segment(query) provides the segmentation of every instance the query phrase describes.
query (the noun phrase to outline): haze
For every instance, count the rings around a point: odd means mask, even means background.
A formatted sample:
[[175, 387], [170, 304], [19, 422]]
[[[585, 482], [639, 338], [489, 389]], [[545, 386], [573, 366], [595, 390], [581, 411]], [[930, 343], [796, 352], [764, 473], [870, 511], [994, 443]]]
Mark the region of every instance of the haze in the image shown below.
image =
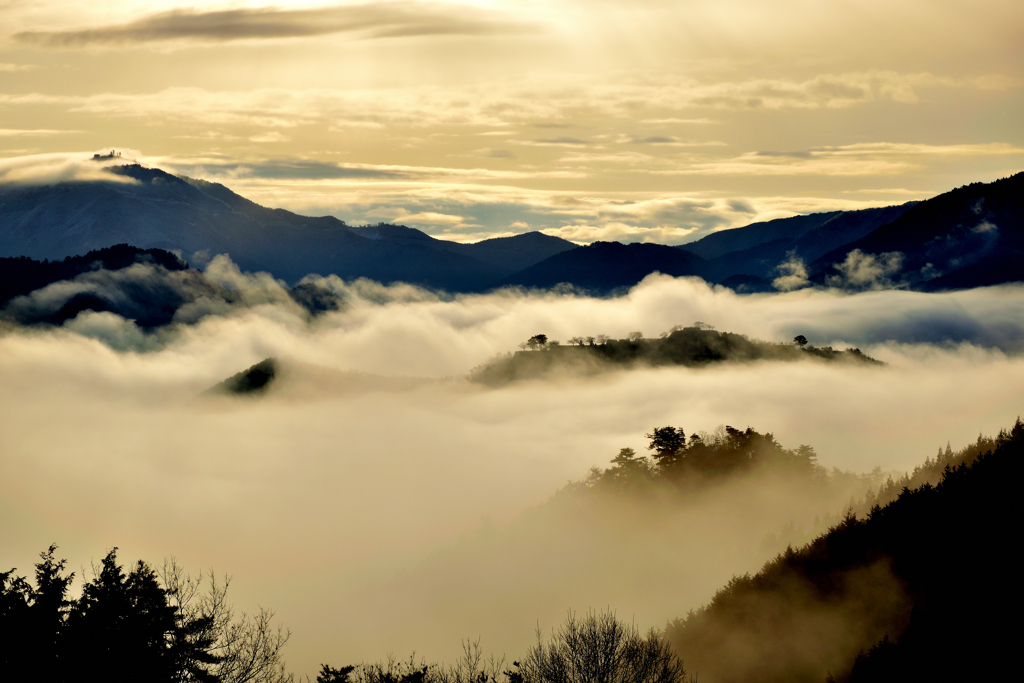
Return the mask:
[[[1024, 289], [1016, 285], [940, 295], [890, 291], [847, 296], [820, 290], [744, 298], [695, 280], [652, 276], [622, 299], [510, 292], [443, 299], [412, 287], [333, 283], [348, 296], [348, 308], [313, 320], [274, 294], [274, 281], [238, 273], [223, 259], [209, 266], [247, 291], [246, 305], [150, 336], [112, 314], [85, 313], [61, 329], [9, 329], [0, 339], [0, 434], [1, 566], [28, 569], [40, 549], [55, 541], [78, 571], [116, 544], [124, 558], [160, 559], [171, 554], [195, 571], [209, 567], [235, 576], [234, 599], [241, 610], [270, 605], [294, 634], [286, 656], [292, 670], [311, 674], [321, 662], [346, 663], [415, 651], [434, 660], [454, 658], [462, 638], [482, 636], [484, 649], [514, 657], [531, 641], [534, 627], [551, 628], [570, 610], [610, 606], [647, 629], [705, 602], [731, 575], [754, 569], [784, 546], [786, 524], [811, 533], [816, 516], [837, 515], [852, 493], [807, 498], [788, 481], [738, 482], [660, 517], [645, 509], [597, 522], [535, 509], [569, 480], [582, 479], [592, 465], [606, 466], [622, 446], [645, 451], [644, 432], [666, 423], [708, 432], [723, 424], [772, 432], [787, 448], [811, 443], [825, 466], [857, 471], [907, 471], [949, 440], [955, 448], [1013, 421], [1021, 405], [1024, 364], [1018, 356]], [[654, 369], [485, 389], [460, 379], [474, 366], [540, 332], [561, 340], [575, 334], [656, 333], [697, 320], [762, 339], [785, 341], [802, 332], [816, 344], [855, 345], [890, 364], [876, 369], [809, 362]], [[201, 390], [269, 355], [282, 359], [281, 383], [259, 400], [199, 397]]]

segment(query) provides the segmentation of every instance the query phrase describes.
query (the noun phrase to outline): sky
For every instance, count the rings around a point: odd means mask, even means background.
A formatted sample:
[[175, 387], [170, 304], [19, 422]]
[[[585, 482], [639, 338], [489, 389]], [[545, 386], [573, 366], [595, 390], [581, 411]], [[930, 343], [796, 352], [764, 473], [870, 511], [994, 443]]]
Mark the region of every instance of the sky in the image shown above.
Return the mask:
[[259, 203], [317, 215], [332, 214], [353, 224], [397, 222], [449, 240], [472, 241], [537, 229], [582, 243], [601, 240], [685, 243], [714, 231], [796, 213], [886, 205], [926, 198], [966, 183], [1001, 178], [1024, 168], [1024, 9], [1014, 0], [857, 1], [631, 0], [305, 2], [133, 0], [0, 0], [0, 159], [117, 149], [147, 165], [224, 184]]

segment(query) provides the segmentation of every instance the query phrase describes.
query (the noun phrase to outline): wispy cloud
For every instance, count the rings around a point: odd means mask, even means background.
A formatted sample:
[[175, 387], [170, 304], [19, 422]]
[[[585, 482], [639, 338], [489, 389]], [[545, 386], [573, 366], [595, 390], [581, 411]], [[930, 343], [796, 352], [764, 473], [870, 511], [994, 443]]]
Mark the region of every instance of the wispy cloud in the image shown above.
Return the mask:
[[904, 173], [919, 168], [930, 159], [1005, 157], [1024, 157], [1024, 147], [1006, 143], [937, 145], [877, 142], [789, 151], [768, 151], [750, 152], [729, 158], [680, 164], [674, 169], [653, 169], [651, 173], [675, 175], [705, 174], [718, 175], [818, 175], [841, 176], [884, 176]]
[[[134, 179], [108, 173], [107, 167], [123, 162], [119, 160], [110, 160], [96, 161], [92, 159], [92, 152], [87, 153], [60, 153], [28, 155], [8, 158], [0, 160], [0, 184], [35, 185], [72, 181], [99, 181], [125, 183], [134, 183]], [[138, 152], [134, 150], [123, 150], [125, 160], [139, 156]]]
[[209, 175], [234, 179], [260, 179], [326, 181], [350, 179], [429, 181], [477, 179], [482, 180], [520, 180], [542, 178], [573, 178], [586, 177], [583, 173], [564, 170], [536, 171], [501, 170], [482, 168], [459, 168], [455, 167], [382, 164], [343, 163], [298, 159], [273, 159], [241, 160], [215, 155], [198, 157], [152, 157], [147, 160], [177, 173], [201, 176]]
[[[335, 128], [401, 125], [421, 128], [441, 124], [473, 125], [491, 130], [512, 125], [536, 125], [537, 120], [561, 127], [581, 116], [631, 120], [662, 111], [709, 108], [742, 110], [779, 109], [842, 109], [881, 100], [914, 103], [921, 88], [970, 89], [989, 87], [987, 79], [959, 80], [923, 74], [901, 74], [893, 72], [861, 72], [835, 75], [828, 74], [802, 81], [784, 79], [706, 82], [681, 77], [654, 82], [577, 82], [570, 88], [556, 78], [550, 82], [518, 81], [498, 84], [451, 86], [428, 85], [397, 88], [347, 89], [316, 88], [306, 89], [266, 88], [215, 91], [196, 87], [170, 87], [148, 93], [103, 92], [85, 96], [37, 93], [0, 94], [0, 104], [66, 106], [71, 112], [123, 117], [283, 128], [319, 122]], [[532, 145], [584, 146], [586, 139], [571, 135], [556, 135], [525, 142]], [[638, 138], [671, 137], [666, 130]]]
[[564, 136], [562, 137], [537, 139], [535, 140], [511, 141], [515, 144], [528, 146], [547, 147], [579, 147], [594, 144], [589, 141], [574, 137]]
[[83, 132], [78, 130], [33, 129], [6, 129], [0, 128], [0, 137], [26, 137], [49, 136], [65, 134], [78, 133]]
[[401, 2], [384, 2], [301, 9], [245, 8], [210, 11], [179, 9], [150, 15], [125, 23], [62, 31], [24, 31], [14, 34], [14, 40], [51, 47], [72, 48], [101, 45], [105, 46], [174, 41], [211, 42], [299, 38], [348, 33], [360, 39], [398, 38], [420, 36], [481, 36], [527, 32], [535, 28], [491, 12], [469, 7], [437, 3]]

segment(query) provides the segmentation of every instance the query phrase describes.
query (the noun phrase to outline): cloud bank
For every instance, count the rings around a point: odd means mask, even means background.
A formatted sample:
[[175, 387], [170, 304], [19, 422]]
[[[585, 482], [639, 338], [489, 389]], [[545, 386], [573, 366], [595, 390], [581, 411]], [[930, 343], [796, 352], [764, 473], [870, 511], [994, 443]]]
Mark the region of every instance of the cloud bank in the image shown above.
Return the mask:
[[[812, 444], [822, 464], [860, 471], [909, 469], [949, 441], [956, 447], [1012, 423], [1024, 401], [1024, 287], [1011, 286], [942, 294], [882, 291], [853, 294], [809, 290], [745, 297], [692, 280], [654, 276], [618, 300], [510, 291], [483, 296], [443, 297], [411, 287], [324, 279], [317, 282], [343, 299], [342, 309], [311, 318], [272, 281], [221, 265], [206, 272], [236, 290], [239, 301], [192, 322], [168, 327], [157, 340], [114, 314], [81, 314], [58, 329], [7, 328], [0, 336], [0, 428], [4, 458], [0, 459], [0, 566], [27, 568], [44, 545], [56, 541], [75, 568], [118, 544], [123, 556], [157, 560], [172, 553], [188, 567], [231, 573], [238, 607], [271, 606], [294, 632], [287, 658], [298, 671], [312, 673], [321, 662], [345, 663], [416, 651], [431, 659], [453, 658], [463, 637], [481, 635], [485, 649], [517, 657], [538, 623], [546, 629], [561, 621], [566, 610], [611, 606], [643, 627], [658, 626], [700, 604], [734, 573], [754, 569], [777, 548], [763, 541], [790, 523], [809, 532], [815, 519], [846, 501], [809, 499], [777, 484], [731, 488], [652, 520], [642, 510], [598, 520], [530, 511], [566, 482], [608, 462], [624, 446], [644, 452], [650, 427], [670, 424], [709, 432], [722, 424], [772, 431], [785, 446]], [[785, 341], [802, 332], [816, 344], [857, 344], [890, 366], [864, 369], [807, 362], [645, 370], [486, 389], [459, 380], [470, 368], [540, 332], [562, 340], [574, 335], [656, 333], [697, 320], [760, 338]], [[281, 359], [282, 379], [262, 400], [201, 399], [199, 392], [268, 355]]]

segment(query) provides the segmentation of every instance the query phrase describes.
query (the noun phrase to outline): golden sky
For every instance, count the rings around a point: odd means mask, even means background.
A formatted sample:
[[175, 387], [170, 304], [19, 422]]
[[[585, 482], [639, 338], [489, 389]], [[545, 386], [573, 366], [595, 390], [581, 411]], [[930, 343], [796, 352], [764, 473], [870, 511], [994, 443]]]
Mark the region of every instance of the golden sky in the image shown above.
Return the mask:
[[399, 222], [448, 239], [468, 241], [536, 229], [582, 242], [604, 239], [682, 243], [712, 231], [797, 212], [883, 205], [921, 199], [969, 182], [991, 180], [1024, 169], [1024, 7], [1019, 0], [840, 0], [827, 2], [804, 0], [598, 0], [281, 2], [156, 0], [0, 0], [0, 180], [16, 169], [110, 148], [169, 171], [219, 181], [262, 204], [337, 216], [351, 223]]

